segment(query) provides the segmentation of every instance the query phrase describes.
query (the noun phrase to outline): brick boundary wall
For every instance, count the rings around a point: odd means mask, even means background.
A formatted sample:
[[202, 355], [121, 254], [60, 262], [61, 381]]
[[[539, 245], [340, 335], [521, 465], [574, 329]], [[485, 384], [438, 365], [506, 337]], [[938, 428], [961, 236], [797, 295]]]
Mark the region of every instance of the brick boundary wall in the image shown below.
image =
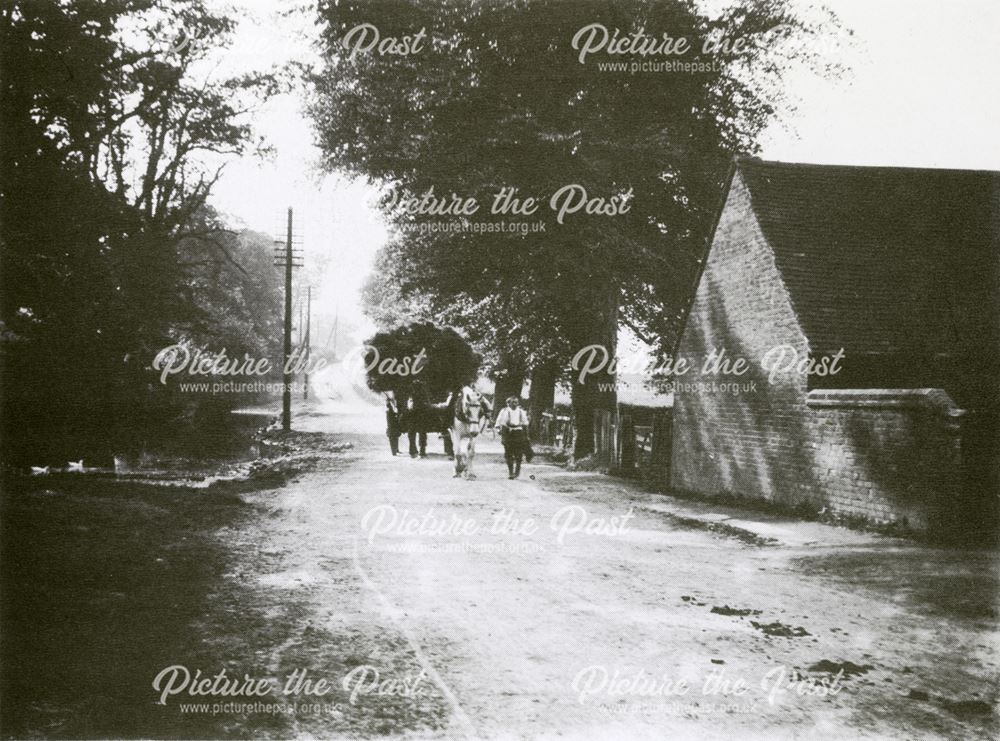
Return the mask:
[[949, 505], [960, 501], [962, 494], [962, 469], [961, 422], [965, 414], [942, 389], [854, 389], [848, 390], [813, 390], [807, 396], [809, 445], [813, 448], [814, 476], [832, 512], [883, 524], [899, 523], [917, 531], [929, 531], [948, 518]]

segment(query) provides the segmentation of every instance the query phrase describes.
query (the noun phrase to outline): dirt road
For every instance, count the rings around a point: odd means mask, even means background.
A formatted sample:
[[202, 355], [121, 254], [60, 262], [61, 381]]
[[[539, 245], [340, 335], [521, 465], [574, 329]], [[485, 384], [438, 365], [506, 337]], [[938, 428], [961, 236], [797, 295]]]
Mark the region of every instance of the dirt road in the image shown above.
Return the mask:
[[[553, 465], [528, 466], [521, 481], [507, 481], [496, 441], [481, 440], [478, 481], [456, 479], [434, 439], [429, 459], [390, 458], [384, 437], [369, 428], [368, 434], [348, 434], [355, 447], [337, 470], [309, 475], [282, 490], [253, 495], [269, 514], [258, 536], [278, 558], [265, 570], [248, 563], [229, 578], [251, 580], [276, 604], [289, 594], [302, 600], [301, 631], [270, 652], [272, 670], [281, 679], [297, 669], [332, 681], [326, 713], [296, 713], [295, 735], [414, 733], [420, 736], [650, 738], [740, 737], [907, 738], [925, 737], [986, 738], [996, 729], [995, 558], [986, 553], [945, 551], [816, 524], [799, 523], [686, 504], [599, 475], [567, 472]], [[364, 427], [358, 421], [319, 414], [304, 423], [316, 431]]]
[[5, 718], [4, 737], [362, 738], [388, 735], [421, 738], [991, 738], [997, 735], [996, 554], [986, 551], [950, 551], [844, 529], [675, 500], [599, 474], [571, 472], [547, 463], [526, 466], [521, 480], [508, 481], [496, 441], [481, 440], [477, 482], [455, 479], [436, 439], [426, 460], [390, 457], [377, 409], [322, 407], [296, 419], [313, 443], [352, 443], [350, 450], [322, 453], [312, 471], [269, 485], [169, 493], [160, 488], [71, 490], [48, 481], [7, 500], [6, 629], [18, 648], [4, 672], [5, 690], [23, 711]]

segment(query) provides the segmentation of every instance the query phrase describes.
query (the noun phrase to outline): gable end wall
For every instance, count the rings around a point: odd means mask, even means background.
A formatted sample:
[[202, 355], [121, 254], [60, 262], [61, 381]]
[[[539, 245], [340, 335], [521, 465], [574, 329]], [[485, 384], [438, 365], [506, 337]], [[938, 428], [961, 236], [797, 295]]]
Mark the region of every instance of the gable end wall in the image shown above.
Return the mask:
[[[943, 411], [919, 404], [888, 403], [878, 392], [851, 392], [838, 404], [811, 403], [805, 373], [789, 372], [770, 380], [761, 362], [768, 349], [786, 344], [804, 358], [810, 349], [772, 253], [754, 214], [748, 189], [737, 171], [724, 208], [677, 354], [689, 362], [692, 370], [676, 380], [670, 484], [674, 489], [711, 496], [725, 495], [770, 501], [879, 522], [904, 521], [914, 529], [927, 529], [961, 486], [961, 449], [953, 407]], [[751, 368], [744, 376], [702, 374], [701, 365], [712, 350], [724, 350], [729, 358], [745, 357]]]

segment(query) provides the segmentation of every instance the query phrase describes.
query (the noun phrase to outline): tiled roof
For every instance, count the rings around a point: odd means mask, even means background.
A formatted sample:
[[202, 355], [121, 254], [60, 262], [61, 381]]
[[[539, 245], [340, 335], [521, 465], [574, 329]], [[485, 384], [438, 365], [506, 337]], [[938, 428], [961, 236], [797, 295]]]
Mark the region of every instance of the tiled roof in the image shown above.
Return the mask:
[[737, 166], [750, 192], [754, 211], [773, 250], [797, 314], [815, 354], [844, 348], [849, 356], [892, 356], [916, 363], [937, 358], [995, 369], [1000, 347], [1000, 172], [791, 164], [741, 158]]

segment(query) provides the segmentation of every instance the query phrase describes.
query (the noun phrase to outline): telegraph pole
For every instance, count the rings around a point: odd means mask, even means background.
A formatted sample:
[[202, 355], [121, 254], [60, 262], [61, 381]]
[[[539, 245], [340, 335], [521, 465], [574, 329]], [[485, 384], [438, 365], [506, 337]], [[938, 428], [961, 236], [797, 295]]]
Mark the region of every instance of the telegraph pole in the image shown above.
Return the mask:
[[293, 210], [290, 206], [287, 211], [287, 221], [285, 255], [285, 296], [284, 321], [283, 374], [282, 417], [282, 430], [288, 432], [291, 428], [291, 391], [292, 375], [290, 365], [290, 358], [292, 350], [292, 286], [293, 264]]
[[[298, 305], [298, 321], [296, 326], [297, 328], [297, 345], [301, 346], [303, 342], [304, 334], [303, 312], [304, 308], [303, 302], [299, 298]], [[297, 366], [298, 357], [296, 364]]]
[[304, 347], [304, 356], [305, 360], [304, 369], [304, 389], [303, 398], [308, 400], [309, 375], [308, 370], [311, 352], [310, 345], [311, 304], [311, 285], [307, 289], [307, 302]]
[[284, 330], [282, 368], [283, 389], [282, 398], [282, 430], [288, 432], [291, 428], [291, 386], [293, 377], [292, 370], [292, 315], [293, 311], [292, 288], [293, 268], [302, 266], [300, 250], [297, 255], [293, 247], [294, 240], [293, 231], [293, 209], [289, 206], [287, 214], [286, 237], [282, 245], [282, 241], [275, 238], [275, 264], [285, 269]]

